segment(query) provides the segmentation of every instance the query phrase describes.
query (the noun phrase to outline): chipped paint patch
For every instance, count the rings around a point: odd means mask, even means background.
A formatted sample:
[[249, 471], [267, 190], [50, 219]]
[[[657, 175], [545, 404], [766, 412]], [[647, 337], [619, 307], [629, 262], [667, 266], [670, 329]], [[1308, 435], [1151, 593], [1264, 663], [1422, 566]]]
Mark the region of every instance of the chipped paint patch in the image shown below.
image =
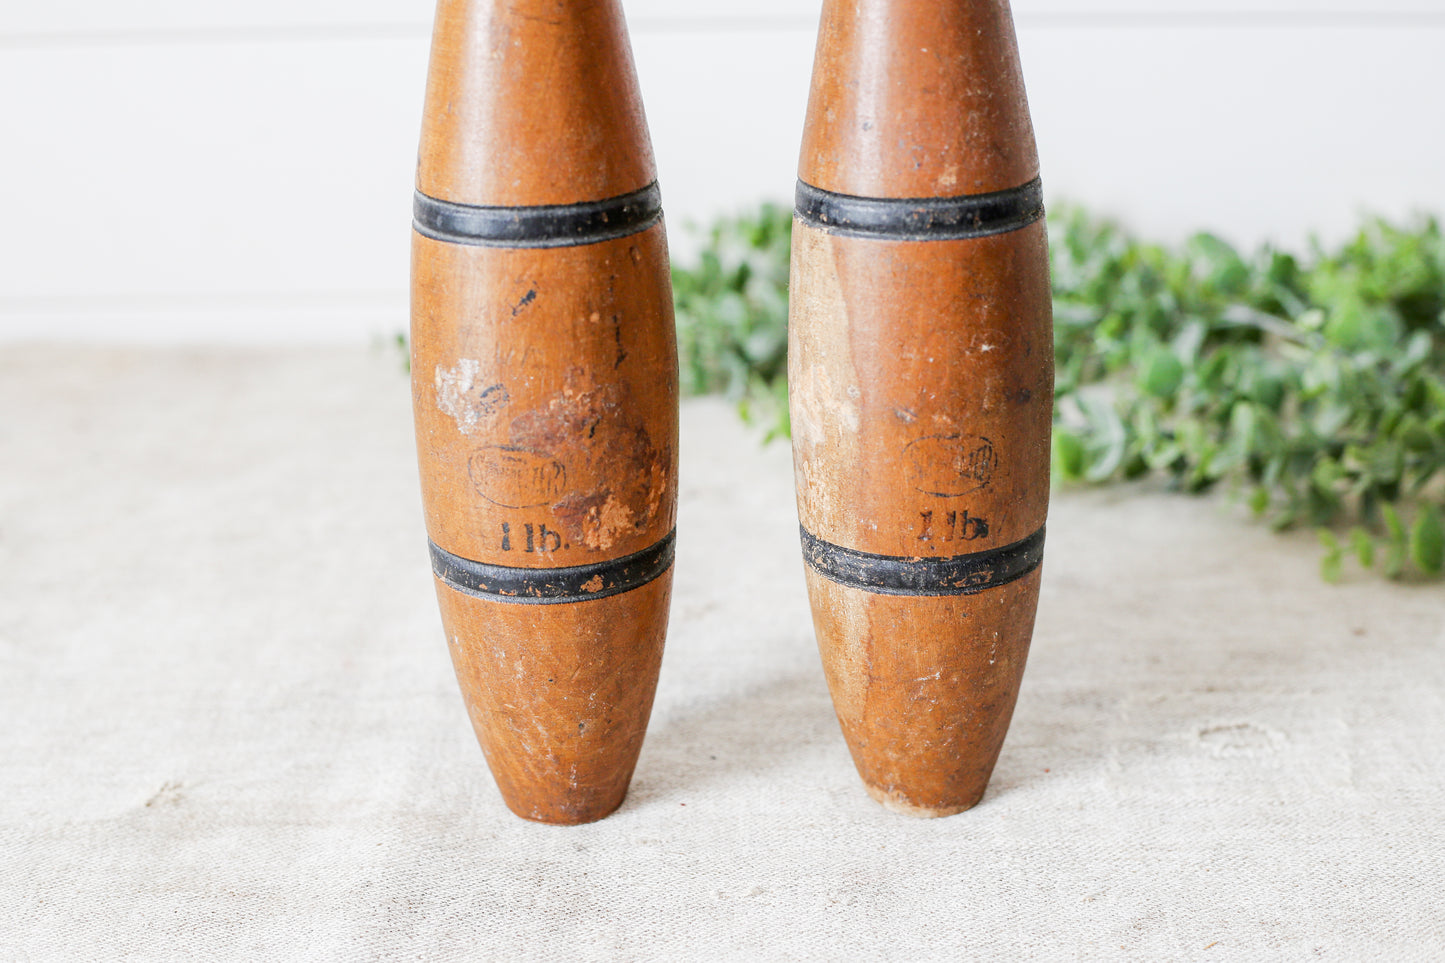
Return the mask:
[[564, 388], [545, 404], [512, 419], [508, 435], [513, 447], [544, 454], [567, 468], [565, 495], [559, 488], [551, 509], [570, 544], [601, 552], [646, 530], [662, 509], [664, 493], [669, 489], [671, 453], [653, 444], [644, 424], [630, 416], [637, 409], [626, 384], [598, 383], [592, 373], [579, 368], [569, 371]]

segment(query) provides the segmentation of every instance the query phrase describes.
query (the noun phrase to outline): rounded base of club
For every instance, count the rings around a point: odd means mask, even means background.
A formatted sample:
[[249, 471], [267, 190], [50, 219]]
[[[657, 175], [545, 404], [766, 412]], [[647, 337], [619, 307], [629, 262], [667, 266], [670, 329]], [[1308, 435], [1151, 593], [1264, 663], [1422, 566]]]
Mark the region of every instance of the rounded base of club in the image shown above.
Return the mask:
[[891, 812], [914, 818], [927, 819], [941, 818], [959, 814], [976, 806], [982, 799], [986, 785], [980, 787], [976, 795], [968, 801], [943, 805], [934, 805], [920, 804], [910, 799], [905, 793], [868, 784], [865, 781], [865, 789], [872, 799]]
[[962, 596], [882, 595], [832, 581], [809, 568], [807, 580], [822, 661], [840, 726], [860, 777], [870, 796], [889, 810], [913, 817], [935, 818], [967, 811], [982, 799], [1003, 744], [1018, 695], [1033, 628], [1040, 578], [1039, 568], [1014, 581], [975, 594]]
[[438, 579], [437, 590], [454, 667], [475, 732], [507, 808], [523, 819], [546, 824], [575, 825], [598, 821], [615, 811], [624, 801], [643, 741], [655, 693], [667, 625], [672, 573], [670, 568], [646, 584], [625, 593], [573, 603], [541, 605], [499, 601], [461, 592]]
[[521, 819], [538, 824], [558, 826], [573, 826], [584, 825], [601, 821], [617, 811], [625, 800], [628, 787], [623, 785], [621, 792], [609, 799], [592, 798], [582, 805], [580, 801], [564, 801], [553, 809], [541, 809], [531, 801], [515, 800], [504, 793], [503, 800], [509, 810]]

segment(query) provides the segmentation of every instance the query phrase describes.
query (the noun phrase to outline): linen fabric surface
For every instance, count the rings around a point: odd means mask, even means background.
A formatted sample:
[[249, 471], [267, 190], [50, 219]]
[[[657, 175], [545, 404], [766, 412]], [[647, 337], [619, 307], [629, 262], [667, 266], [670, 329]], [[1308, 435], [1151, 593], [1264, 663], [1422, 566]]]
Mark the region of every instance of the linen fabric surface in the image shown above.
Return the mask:
[[884, 811], [863, 793], [836, 725], [811, 635], [786, 444], [767, 445], [718, 400], [684, 403], [681, 506], [671, 631], [650, 731], [627, 803], [606, 821], [572, 829], [524, 823], [502, 806], [460, 704], [437, 614], [421, 521], [406, 379], [398, 355], [379, 350], [132, 350], [9, 345], [0, 354], [0, 779], [0, 960], [676, 960], [1241, 959], [1432, 960], [1445, 953], [1445, 590], [1352, 576], [1340, 587], [1321, 583], [1312, 536], [1275, 537], [1229, 504], [1134, 488], [1057, 493], [1049, 523], [1041, 610], [1020, 703], [988, 794], [975, 810], [942, 820], [914, 820]]

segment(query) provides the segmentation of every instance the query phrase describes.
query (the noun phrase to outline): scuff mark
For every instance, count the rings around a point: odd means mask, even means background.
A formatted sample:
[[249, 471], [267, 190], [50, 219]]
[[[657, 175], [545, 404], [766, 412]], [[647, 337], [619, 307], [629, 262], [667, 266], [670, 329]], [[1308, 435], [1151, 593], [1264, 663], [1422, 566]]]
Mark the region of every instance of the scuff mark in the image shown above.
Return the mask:
[[536, 300], [537, 294], [537, 290], [534, 288], [528, 290], [518, 303], [512, 308], [511, 313], [514, 318], [523, 310]]
[[182, 782], [178, 780], [167, 780], [162, 785], [143, 805], [147, 808], [155, 808], [161, 806], [178, 806], [184, 798], [182, 791], [184, 787]]
[[1252, 722], [1220, 724], [1203, 727], [1197, 731], [1196, 738], [1199, 744], [1217, 758], [1234, 757], [1257, 757], [1271, 755], [1280, 749], [1287, 740], [1283, 732]]
[[492, 417], [509, 404], [510, 396], [505, 385], [500, 383], [490, 383], [490, 379], [482, 378], [480, 361], [463, 358], [452, 369], [438, 365], [435, 370], [434, 381], [438, 409], [453, 418], [459, 430], [466, 435], [474, 433], [482, 422]]
[[612, 319], [613, 333], [617, 351], [614, 363], [614, 370], [620, 367], [629, 355], [623, 344], [621, 319], [619, 315], [613, 315]]

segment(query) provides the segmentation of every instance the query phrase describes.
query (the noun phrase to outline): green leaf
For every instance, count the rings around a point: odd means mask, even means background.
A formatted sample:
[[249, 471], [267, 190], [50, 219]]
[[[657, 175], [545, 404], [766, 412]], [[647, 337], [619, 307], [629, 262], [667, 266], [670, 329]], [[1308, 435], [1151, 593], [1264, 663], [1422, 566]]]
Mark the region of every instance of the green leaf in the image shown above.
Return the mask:
[[1399, 320], [1393, 311], [1387, 308], [1370, 306], [1348, 298], [1336, 308], [1323, 328], [1323, 332], [1330, 341], [1347, 351], [1388, 351], [1401, 340], [1403, 332]]
[[1270, 503], [1270, 492], [1265, 486], [1258, 486], [1253, 489], [1249, 499], [1249, 506], [1252, 512], [1256, 515], [1262, 515], [1268, 510]]
[[406, 333], [398, 332], [395, 336], [394, 343], [400, 354], [402, 367], [405, 373], [410, 374], [411, 368], [411, 354], [409, 344], [409, 339]]
[[1375, 547], [1374, 540], [1364, 528], [1356, 527], [1350, 531], [1351, 544], [1361, 567], [1365, 569], [1373, 568], [1375, 560]]
[[1064, 480], [1078, 480], [1083, 476], [1086, 457], [1085, 445], [1074, 433], [1064, 428], [1056, 427], [1053, 433], [1053, 468]]
[[1381, 506], [1382, 517], [1385, 523], [1387, 535], [1386, 544], [1386, 554], [1383, 566], [1384, 573], [1388, 578], [1397, 579], [1403, 574], [1407, 557], [1408, 539], [1404, 526], [1395, 508], [1387, 503]]
[[1080, 398], [1080, 406], [1088, 422], [1094, 441], [1087, 448], [1087, 466], [1084, 475], [1087, 481], [1098, 483], [1110, 478], [1119, 468], [1127, 451], [1128, 435], [1118, 412], [1108, 400], [1097, 397]]
[[1406, 414], [1397, 427], [1395, 432], [1404, 448], [1415, 453], [1427, 453], [1432, 451], [1442, 442], [1441, 433], [1432, 430], [1422, 418], [1415, 414]]
[[1198, 233], [1188, 241], [1187, 248], [1198, 266], [1206, 284], [1230, 293], [1237, 293], [1249, 285], [1251, 271], [1233, 248], [1214, 234]]
[[1154, 351], [1143, 369], [1141, 380], [1141, 386], [1145, 392], [1158, 398], [1170, 398], [1177, 392], [1184, 380], [1186, 372], [1183, 362], [1170, 349], [1160, 348]]
[[1424, 573], [1431, 576], [1439, 575], [1445, 568], [1445, 523], [1442, 523], [1441, 513], [1433, 504], [1423, 504], [1417, 513], [1410, 535], [1410, 556], [1415, 565]]
[[1333, 533], [1327, 529], [1319, 529], [1316, 534], [1325, 551], [1321, 561], [1321, 575], [1326, 582], [1335, 583], [1339, 581], [1342, 573], [1343, 553], [1343, 548]]

